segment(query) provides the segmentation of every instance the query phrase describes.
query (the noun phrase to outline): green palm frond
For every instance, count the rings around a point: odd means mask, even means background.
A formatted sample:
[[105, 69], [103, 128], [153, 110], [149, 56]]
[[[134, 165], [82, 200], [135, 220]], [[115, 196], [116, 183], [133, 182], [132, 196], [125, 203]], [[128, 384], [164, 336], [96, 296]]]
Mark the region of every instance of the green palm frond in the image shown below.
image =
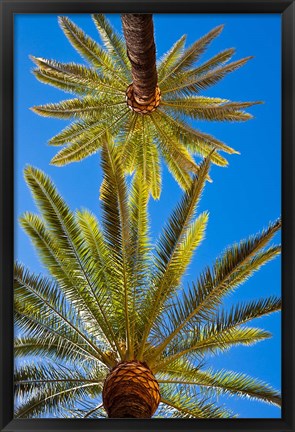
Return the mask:
[[128, 112], [126, 108], [114, 109], [112, 113], [108, 112], [108, 117], [103, 118], [99, 121], [95, 120], [91, 120], [82, 123], [80, 122], [74, 124], [68, 127], [63, 131], [51, 140], [51, 144], [58, 145], [67, 143], [73, 136], [72, 142], [58, 152], [52, 160], [52, 163], [58, 166], [62, 166], [71, 162], [77, 162], [86, 157], [92, 154], [102, 147], [104, 135], [108, 132], [115, 133], [119, 130]]
[[127, 123], [119, 135], [118, 142], [118, 146], [125, 172], [127, 171], [131, 174], [136, 166], [139, 174], [147, 186], [149, 191], [154, 198], [159, 198], [160, 194], [161, 176], [161, 170], [159, 156], [157, 148], [152, 139], [152, 125], [149, 120], [143, 116], [139, 117], [132, 114]]
[[137, 346], [132, 349], [137, 350], [138, 342], [136, 336], [138, 330], [139, 322], [143, 322], [142, 315], [142, 301], [145, 294], [150, 283], [150, 278], [147, 274], [146, 268], [149, 264], [151, 255], [151, 248], [149, 236], [149, 224], [147, 210], [149, 197], [148, 188], [138, 172], [132, 183], [129, 199], [130, 223], [130, 242], [131, 248], [130, 252], [131, 260], [131, 299], [134, 316], [132, 320], [131, 327], [132, 340], [135, 342], [132, 344]]
[[92, 365], [98, 359], [90, 353], [86, 344], [81, 344], [80, 347], [76, 344], [71, 344], [59, 343], [59, 339], [52, 334], [47, 334], [47, 336], [44, 335], [42, 339], [36, 337], [24, 336], [15, 338], [14, 343], [14, 356], [24, 359], [34, 356], [36, 358], [42, 358], [43, 360], [63, 363], [71, 362], [74, 363], [78, 360], [81, 364], [87, 362]]
[[64, 33], [73, 47], [77, 50], [80, 55], [88, 61], [96, 68], [99, 70], [104, 71], [105, 75], [109, 75], [114, 81], [118, 81], [122, 84], [128, 84], [128, 82], [124, 76], [121, 72], [121, 70], [117, 68], [111, 56], [104, 50], [92, 39], [88, 36], [86, 36], [84, 32], [67, 17], [59, 17], [59, 23]]
[[280, 247], [276, 246], [263, 251], [263, 249], [279, 229], [282, 224], [278, 220], [267, 229], [261, 233], [237, 244], [227, 250], [221, 257], [217, 259], [213, 269], [207, 268], [201, 275], [198, 281], [183, 295], [183, 299], [175, 309], [179, 318], [174, 321], [181, 326], [192, 318], [203, 319], [205, 320], [210, 319], [210, 314], [220, 303], [223, 297], [249, 278], [257, 270], [280, 253]]
[[168, 383], [163, 383], [161, 386], [161, 402], [168, 407], [172, 408], [171, 413], [171, 418], [199, 418], [203, 419], [214, 418], [232, 418], [233, 414], [228, 410], [223, 407], [219, 407], [215, 404], [210, 403], [199, 394], [192, 389], [189, 391], [180, 385], [176, 386]]
[[89, 273], [83, 264], [83, 260], [80, 255], [80, 251], [82, 242], [79, 227], [74, 217], [69, 208], [58, 193], [48, 177], [38, 170], [28, 166], [25, 172], [25, 177], [37, 204], [42, 212], [45, 222], [51, 234], [54, 238], [56, 255], [64, 253], [64, 259], [62, 265], [62, 271], [65, 271], [72, 275], [73, 283], [71, 286], [66, 285], [68, 298], [75, 301], [77, 296], [77, 286], [80, 288], [78, 294], [82, 301], [88, 317], [91, 316], [89, 323], [93, 333], [101, 334], [101, 327], [105, 325], [104, 317], [101, 313], [101, 305], [98, 298], [97, 289]]
[[31, 57], [37, 67], [33, 72], [40, 81], [77, 95], [77, 98], [55, 103], [34, 106], [33, 111], [42, 116], [74, 120], [74, 122], [49, 141], [50, 145], [65, 146], [53, 157], [51, 164], [60, 166], [79, 161], [101, 150], [106, 132], [115, 137], [115, 146], [121, 149], [124, 162], [124, 172], [129, 174], [138, 170], [142, 173], [153, 198], [159, 199], [161, 187], [161, 171], [160, 166], [162, 157], [169, 170], [183, 189], [187, 190], [191, 186], [192, 175], [198, 172], [198, 164], [194, 159], [194, 155], [206, 157], [215, 149], [211, 162], [220, 166], [226, 166], [229, 162], [220, 152], [234, 154], [238, 152], [220, 141], [188, 124], [188, 120], [246, 121], [253, 116], [245, 110], [257, 102], [235, 102], [218, 98], [196, 97], [196, 94], [217, 83], [228, 74], [244, 65], [251, 57], [229, 62], [235, 52], [232, 48], [224, 50], [203, 63], [199, 62], [201, 56], [212, 41], [221, 33], [223, 26], [218, 26], [185, 49], [185, 36], [181, 37], [165, 55], [157, 62], [158, 82], [161, 92], [160, 104], [156, 110], [145, 115], [131, 110], [126, 101], [126, 91], [132, 80], [130, 63], [126, 51], [125, 42], [102, 14], [93, 14], [93, 20], [103, 45], [101, 45], [88, 36], [75, 24], [64, 16], [59, 18], [60, 25], [68, 40], [83, 58], [89, 63], [89, 67], [73, 63], [64, 63], [37, 57]]
[[131, 76], [129, 62], [126, 51], [125, 44], [123, 39], [111, 26], [103, 14], [94, 14], [93, 19], [100, 36], [105, 46], [109, 53], [123, 69], [125, 73], [126, 78], [128, 82], [132, 79]]
[[159, 377], [158, 382], [161, 384], [170, 384], [176, 386], [180, 385], [185, 386], [197, 386], [203, 394], [209, 397], [222, 395], [239, 396], [243, 398], [248, 398], [265, 402], [275, 405], [281, 406], [281, 401], [280, 394], [275, 390], [271, 388], [268, 384], [244, 374], [225, 370], [215, 371], [211, 369], [207, 370], [187, 366], [185, 363], [181, 363], [179, 368], [170, 366], [166, 372], [157, 374]]
[[193, 252], [203, 238], [205, 228], [207, 220], [207, 214], [203, 213], [195, 222], [191, 222], [201, 195], [209, 169], [209, 159], [207, 159], [200, 168], [198, 177], [196, 177], [190, 189], [185, 195], [181, 203], [175, 210], [167, 226], [159, 240], [156, 248], [155, 265], [156, 270], [151, 287], [155, 287], [154, 292], [147, 297], [147, 305], [143, 307], [143, 311], [147, 311], [146, 315], [148, 319], [142, 340], [139, 356], [142, 355], [148, 335], [165, 302], [175, 291], [190, 261]]
[[[44, 59], [39, 57], [30, 56], [30, 59], [36, 64], [37, 68], [33, 70], [33, 74], [42, 82], [46, 84], [50, 84], [67, 92], [71, 93], [75, 93], [83, 95], [88, 94], [106, 93], [111, 94], [113, 93], [118, 94], [120, 91], [117, 86], [114, 86], [110, 80], [105, 77], [103, 77], [93, 68], [89, 68], [83, 65], [74, 63], [64, 63], [53, 60]], [[120, 93], [124, 92], [123, 87]]]
[[163, 101], [162, 105], [168, 112], [170, 111], [186, 115], [189, 117], [200, 120], [215, 121], [244, 121], [250, 119], [252, 116], [248, 113], [240, 110], [259, 103], [257, 102], [237, 103], [228, 102], [223, 100], [199, 97], [184, 97], [186, 98], [171, 99]]
[[224, 50], [217, 54], [201, 65], [190, 71], [190, 75], [198, 75], [203, 74], [226, 63], [232, 58], [235, 53], [235, 49], [234, 48], [230, 48], [225, 50]]
[[104, 173], [104, 180], [101, 187], [101, 199], [104, 212], [103, 222], [106, 241], [110, 250], [113, 268], [113, 279], [118, 288], [119, 297], [123, 314], [122, 320], [123, 324], [122, 330], [126, 333], [127, 350], [132, 357], [133, 351], [131, 336], [131, 318], [134, 311], [132, 307], [131, 296], [131, 272], [130, 245], [129, 241], [130, 235], [129, 214], [127, 188], [122, 168], [120, 162], [120, 155], [109, 138], [105, 135], [105, 142], [102, 154], [102, 165]]
[[110, 102], [99, 100], [94, 97], [90, 96], [83, 99], [74, 99], [66, 100], [56, 104], [50, 104], [38, 106], [33, 108], [33, 111], [43, 116], [48, 117], [54, 117], [63, 119], [72, 118], [81, 118], [90, 119], [90, 120], [102, 111], [106, 109], [106, 107], [111, 107], [125, 104], [119, 99], [114, 99]]
[[46, 364], [41, 364], [39, 361], [36, 365], [29, 362], [21, 366], [15, 368], [14, 380], [14, 384], [18, 393], [17, 396], [23, 396], [26, 389], [34, 392], [34, 387], [39, 385], [50, 384], [53, 386], [62, 382], [87, 383], [87, 382], [96, 384], [101, 387], [108, 369], [98, 368], [97, 366], [93, 367], [93, 370], [90, 375], [86, 376], [78, 368], [73, 366], [57, 365], [56, 364], [49, 369]]
[[172, 134], [167, 133], [167, 131], [161, 127], [161, 122], [160, 122], [157, 114], [151, 115], [151, 118], [154, 128], [157, 132], [159, 136], [158, 145], [161, 146], [163, 155], [169, 168], [169, 161], [167, 155], [171, 158], [177, 167], [181, 170], [189, 172], [197, 172], [198, 168], [192, 157], [184, 146], [180, 143], [173, 140]]
[[[72, 344], [77, 348], [79, 352], [85, 352], [97, 358], [101, 361], [109, 361], [103, 354], [103, 350], [105, 350], [105, 339], [104, 335], [101, 331], [90, 334], [85, 327], [82, 319], [83, 314], [78, 315], [72, 307], [64, 300], [64, 296], [57, 286], [47, 279], [34, 276], [20, 267], [16, 267], [14, 280], [15, 298], [15, 302], [14, 307], [17, 324], [25, 330], [36, 329], [35, 338], [44, 338], [53, 336], [54, 339], [64, 343], [64, 349], [71, 348]], [[39, 327], [34, 328], [37, 321], [39, 323]], [[54, 296], [57, 292], [57, 297]], [[98, 347], [101, 345], [102, 349]]]
[[[83, 315], [85, 322], [94, 334], [100, 334], [100, 327], [98, 327], [97, 307], [92, 296], [90, 296], [80, 278], [75, 273], [71, 267], [67, 256], [60, 253], [58, 244], [52, 234], [39, 216], [26, 213], [20, 220], [23, 227], [31, 239], [39, 254], [41, 260], [58, 283], [61, 290], [68, 302], [80, 310]], [[105, 300], [104, 304], [109, 304]], [[100, 321], [104, 326], [104, 321]]]
[[233, 347], [241, 345], [250, 346], [271, 337], [271, 333], [258, 328], [233, 326], [225, 326], [220, 329], [215, 328], [215, 323], [202, 330], [199, 327], [198, 334], [194, 334], [189, 338], [188, 334], [186, 344], [181, 344], [180, 340], [174, 347], [169, 350], [165, 357], [154, 366], [153, 371], [158, 372], [164, 369], [172, 363], [179, 359], [191, 359], [194, 354], [198, 359], [206, 355], [212, 355], [224, 352]]
[[223, 27], [222, 25], [215, 28], [208, 33], [204, 36], [195, 42], [180, 55], [176, 63], [174, 63], [173, 67], [169, 70], [167, 72], [159, 83], [160, 85], [164, 82], [167, 82], [170, 77], [174, 77], [176, 75], [180, 72], [187, 71], [187, 69], [191, 67], [198, 59], [215, 37], [216, 38], [221, 32]]
[[[209, 135], [198, 131], [190, 127], [179, 118], [172, 118], [159, 108], [158, 113], [161, 119], [162, 128], [168, 129], [168, 133], [173, 137], [173, 140], [181, 142], [187, 149], [200, 154], [206, 157], [211, 153], [211, 160], [215, 165], [225, 166], [228, 164], [227, 160], [218, 153], [219, 150], [225, 151], [229, 154], [235, 154], [237, 152], [220, 141]], [[211, 152], [215, 149], [214, 153]]]
[[[205, 324], [208, 320], [213, 322], [220, 328], [227, 326], [227, 328], [243, 324], [253, 319], [261, 317], [280, 310], [281, 308], [281, 300], [275, 297], [271, 297], [264, 299], [255, 300], [233, 306], [229, 312], [223, 310], [216, 315], [213, 308], [211, 315], [206, 315], [206, 319], [198, 314], [198, 309], [193, 309], [187, 296], [186, 303], [175, 304], [172, 309], [169, 309], [169, 320], [170, 324], [169, 328], [165, 331], [166, 335], [159, 345], [154, 351], [152, 357], [149, 358], [149, 361], [153, 361], [164, 352], [167, 346], [173, 342], [178, 337], [186, 337], [187, 332], [194, 330], [196, 326], [200, 330], [201, 324]], [[163, 334], [163, 330], [160, 325], [154, 327], [154, 334]], [[190, 297], [192, 304], [197, 300], [194, 298]], [[167, 318], [163, 316], [162, 321], [167, 322]]]
[[227, 74], [232, 72], [245, 65], [252, 57], [247, 57], [212, 69], [210, 68], [208, 73], [203, 73], [202, 66], [200, 67], [201, 71], [199, 74], [199, 68], [193, 69], [193, 70], [175, 77], [166, 83], [166, 81], [162, 87], [162, 91], [163, 95], [167, 94], [168, 95], [191, 96], [195, 94], [205, 90], [209, 87], [216, 84], [224, 78]]
[[[280, 253], [280, 247], [276, 246], [267, 250], [266, 252], [258, 253], [247, 265], [239, 265], [233, 278], [221, 281], [217, 285], [208, 269], [196, 286], [194, 285], [183, 292], [181, 297], [175, 301], [172, 310], [169, 309], [169, 318], [170, 326], [164, 334], [160, 324], [155, 326], [155, 334], [161, 334], [164, 339], [157, 348], [156, 353], [162, 352], [165, 348], [179, 333], [184, 334], [188, 328], [193, 327], [196, 323], [205, 322], [215, 317], [214, 314], [224, 295], [230, 292], [245, 281], [264, 264], [268, 262]], [[253, 314], [252, 319], [267, 313], [277, 311], [280, 307], [280, 299], [272, 298], [264, 299], [241, 306], [242, 310], [245, 309]], [[158, 322], [166, 322], [164, 315]], [[240, 310], [238, 306], [236, 311], [230, 313], [239, 313]]]
[[87, 378], [77, 371], [60, 366], [53, 366], [49, 369], [45, 366], [38, 364], [37, 366], [30, 363], [15, 372], [15, 395], [20, 400], [15, 411], [16, 418], [30, 418], [50, 413], [58, 416], [63, 407], [74, 407], [77, 398], [85, 399], [90, 396], [89, 390], [94, 388], [99, 395], [102, 388], [102, 381], [105, 374], [91, 379]]
[[150, 251], [151, 249], [149, 237], [149, 224], [147, 210], [149, 196], [147, 187], [141, 176], [137, 175], [134, 179], [129, 199], [130, 217], [130, 228], [131, 236], [130, 240], [133, 250], [131, 251], [132, 263], [132, 275], [134, 279], [133, 284], [135, 288], [139, 288], [140, 292], [146, 275], [146, 266], [150, 257]]
[[175, 64], [176, 63], [183, 52], [186, 40], [186, 35], [183, 35], [179, 40], [175, 42], [175, 43], [168, 52], [164, 54], [162, 58], [159, 61], [157, 69], [158, 75], [158, 81], [161, 82], [166, 74], [171, 71]]

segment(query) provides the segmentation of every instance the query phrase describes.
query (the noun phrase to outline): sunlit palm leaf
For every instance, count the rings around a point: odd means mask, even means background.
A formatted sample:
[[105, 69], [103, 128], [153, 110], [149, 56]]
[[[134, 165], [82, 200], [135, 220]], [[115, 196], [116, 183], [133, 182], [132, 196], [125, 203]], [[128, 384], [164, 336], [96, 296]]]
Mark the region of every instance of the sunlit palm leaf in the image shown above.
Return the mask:
[[111, 56], [98, 45], [94, 40], [87, 36], [85, 34], [82, 30], [69, 19], [66, 17], [59, 17], [59, 21], [60, 25], [66, 36], [75, 49], [87, 60], [95, 67], [99, 69], [106, 71], [106, 75], [110, 75], [113, 79], [118, 81], [122, 84], [128, 84], [128, 82], [121, 72], [116, 66], [113, 61]]
[[219, 371], [215, 371], [211, 369], [207, 370], [202, 370], [192, 367], [188, 368], [184, 362], [179, 369], [170, 366], [167, 372], [162, 375], [160, 373], [159, 383], [186, 386], [197, 386], [204, 395], [211, 396], [213, 395], [218, 396], [223, 394], [225, 395], [238, 396], [262, 401], [279, 406], [281, 406], [281, 401], [280, 394], [269, 386], [268, 384], [244, 374], [223, 370]]
[[219, 407], [215, 404], [210, 403], [204, 398], [200, 397], [200, 395], [193, 391], [188, 392], [183, 386], [176, 387], [170, 384], [161, 384], [161, 402], [169, 407], [173, 408], [171, 418], [198, 418], [202, 419], [215, 418], [229, 418], [234, 417], [232, 413], [223, 407]]
[[[102, 147], [104, 135], [108, 132], [116, 133], [120, 127], [126, 115], [126, 110], [121, 110], [120, 113], [116, 112], [112, 118], [111, 122], [108, 124], [106, 120], [99, 122], [92, 122], [88, 125], [84, 123], [79, 123], [78, 125], [80, 130], [78, 133], [74, 132], [75, 138], [72, 145], [71, 143], [58, 152], [51, 162], [53, 165], [62, 166], [71, 162], [77, 162], [86, 157], [92, 154]], [[72, 133], [71, 127], [65, 130], [66, 139], [68, 142], [68, 135]], [[60, 142], [61, 135], [55, 138]]]
[[[189, 258], [194, 249], [199, 243], [203, 236], [207, 218], [206, 214], [200, 216], [195, 225], [191, 225], [191, 221], [195, 213], [196, 207], [200, 198], [209, 169], [209, 159], [207, 159], [200, 168], [198, 177], [196, 177], [190, 189], [185, 195], [181, 203], [174, 212], [167, 227], [160, 238], [157, 246], [155, 259], [156, 273], [154, 277], [153, 285], [157, 289], [148, 297], [147, 306], [142, 309], [147, 311], [148, 320], [142, 340], [140, 355], [142, 355], [148, 335], [165, 301], [174, 293], [187, 266], [189, 261], [186, 255], [187, 253]], [[190, 229], [196, 230], [191, 250], [185, 248], [185, 244], [188, 240], [189, 233]]]
[[175, 43], [168, 52], [164, 54], [164, 55], [160, 60], [157, 68], [158, 76], [158, 81], [161, 82], [165, 75], [169, 72], [170, 72], [173, 67], [183, 52], [186, 40], [186, 35], [183, 35], [179, 40], [175, 42]]
[[164, 82], [168, 81], [169, 77], [174, 76], [178, 73], [186, 70], [194, 64], [200, 56], [206, 49], [208, 45], [212, 42], [212, 40], [220, 34], [223, 28], [222, 25], [215, 28], [194, 43], [182, 53], [178, 60], [168, 72], [164, 76], [159, 83], [160, 85]]
[[111, 56], [113, 56], [123, 69], [125, 73], [125, 76], [128, 82], [131, 80], [130, 65], [126, 52], [125, 44], [123, 38], [117, 34], [117, 33], [111, 26], [103, 14], [93, 14], [93, 20], [99, 32], [101, 38], [106, 48], [109, 52]]
[[50, 104], [38, 106], [33, 108], [33, 111], [43, 116], [55, 117], [58, 118], [65, 119], [73, 117], [76, 118], [90, 118], [90, 119], [94, 117], [102, 111], [106, 110], [107, 108], [119, 105], [123, 105], [125, 103], [119, 100], [115, 101], [114, 99], [111, 103], [101, 100], [98, 100], [92, 97], [86, 97], [83, 99], [74, 99], [66, 100], [56, 104]]
[[119, 154], [108, 136], [105, 136], [105, 142], [102, 154], [102, 165], [105, 177], [101, 189], [101, 197], [104, 213], [104, 230], [107, 243], [110, 249], [114, 272], [114, 278], [115, 282], [119, 288], [121, 302], [124, 316], [123, 331], [126, 330], [127, 344], [127, 349], [132, 351], [130, 331], [130, 317], [133, 312], [132, 307], [131, 296], [130, 245], [129, 241], [130, 237], [129, 216], [127, 189], [122, 168], [120, 164]]

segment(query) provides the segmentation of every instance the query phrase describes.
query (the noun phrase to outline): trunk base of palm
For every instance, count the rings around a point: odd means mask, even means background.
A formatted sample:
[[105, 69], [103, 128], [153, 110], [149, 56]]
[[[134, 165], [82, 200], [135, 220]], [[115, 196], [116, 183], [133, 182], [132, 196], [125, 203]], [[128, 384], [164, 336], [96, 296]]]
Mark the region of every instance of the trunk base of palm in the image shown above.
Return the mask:
[[151, 371], [146, 364], [135, 360], [130, 361], [124, 361], [117, 364], [110, 372], [105, 381], [102, 395], [104, 407], [107, 413], [109, 418], [151, 418], [158, 406], [160, 401], [159, 385]]
[[133, 84], [130, 84], [127, 89], [126, 94], [126, 101], [129, 108], [133, 111], [142, 114], [148, 114], [156, 110], [160, 103], [161, 95], [160, 89], [157, 85], [155, 91], [153, 98], [152, 96], [145, 104], [137, 102], [134, 92], [134, 89]]

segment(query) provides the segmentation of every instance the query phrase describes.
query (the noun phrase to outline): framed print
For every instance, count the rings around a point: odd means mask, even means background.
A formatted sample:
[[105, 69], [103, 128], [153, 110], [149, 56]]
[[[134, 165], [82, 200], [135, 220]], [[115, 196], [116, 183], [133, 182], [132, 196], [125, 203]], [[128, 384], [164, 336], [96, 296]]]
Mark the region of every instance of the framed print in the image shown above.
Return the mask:
[[294, 277], [293, 273], [294, 143], [294, 1], [224, 1], [151, 2], [8, 1], [1, 1], [1, 342], [1, 431], [35, 431], [213, 430], [294, 431]]

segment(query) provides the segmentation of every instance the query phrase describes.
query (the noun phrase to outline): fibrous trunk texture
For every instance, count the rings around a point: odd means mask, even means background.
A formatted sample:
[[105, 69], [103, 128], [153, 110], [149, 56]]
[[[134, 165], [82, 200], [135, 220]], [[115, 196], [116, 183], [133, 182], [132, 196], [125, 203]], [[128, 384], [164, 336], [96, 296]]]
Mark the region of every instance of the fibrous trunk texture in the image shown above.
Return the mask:
[[133, 91], [135, 99], [138, 104], [147, 105], [154, 100], [156, 91], [157, 83], [156, 56], [156, 51], [154, 39], [154, 31], [152, 14], [122, 14], [122, 21], [125, 40], [126, 40], [127, 52], [128, 57], [131, 63], [133, 84]]
[[151, 418], [155, 412], [159, 404], [160, 400], [159, 386], [153, 374], [146, 364], [135, 360], [118, 363], [110, 372], [105, 381], [103, 391], [103, 404], [109, 418]]

